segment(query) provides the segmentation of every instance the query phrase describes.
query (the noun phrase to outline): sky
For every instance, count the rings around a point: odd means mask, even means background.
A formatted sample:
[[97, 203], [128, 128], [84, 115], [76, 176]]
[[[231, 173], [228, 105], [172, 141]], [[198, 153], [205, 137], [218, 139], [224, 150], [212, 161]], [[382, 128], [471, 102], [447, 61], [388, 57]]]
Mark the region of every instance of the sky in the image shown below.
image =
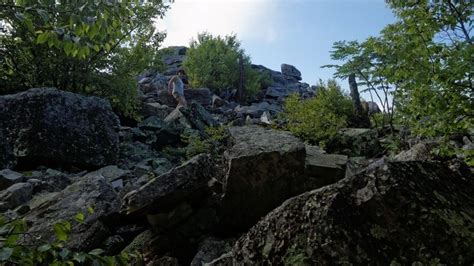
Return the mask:
[[[313, 86], [320, 79], [326, 80], [332, 77], [334, 69], [321, 69], [322, 65], [337, 63], [330, 59], [330, 52], [335, 41], [344, 40], [363, 40], [368, 37], [377, 35], [384, 26], [395, 21], [393, 14], [387, 7], [384, 0], [175, 0], [163, 19], [157, 22], [157, 29], [167, 31], [167, 37], [162, 46], [189, 45], [189, 41], [199, 33], [205, 31], [218, 35], [236, 34], [246, 52], [251, 57], [252, 63], [263, 65], [271, 69], [279, 71], [282, 63], [291, 64], [301, 71], [303, 80]], [[347, 81], [341, 81], [343, 88], [347, 88]]]

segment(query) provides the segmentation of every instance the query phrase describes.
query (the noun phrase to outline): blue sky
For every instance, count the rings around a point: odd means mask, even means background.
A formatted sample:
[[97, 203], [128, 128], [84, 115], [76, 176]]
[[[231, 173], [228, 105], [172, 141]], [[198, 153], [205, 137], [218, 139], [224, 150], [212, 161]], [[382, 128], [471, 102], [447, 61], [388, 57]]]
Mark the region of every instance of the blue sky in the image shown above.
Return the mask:
[[[328, 56], [334, 42], [340, 40], [363, 40], [369, 36], [378, 34], [383, 27], [396, 19], [383, 0], [175, 0], [164, 19], [157, 22], [158, 29], [168, 31], [168, 36], [163, 46], [180, 45], [188, 45], [191, 38], [196, 36], [200, 32], [207, 31], [216, 35], [224, 35], [235, 33], [242, 42], [242, 46], [251, 57], [253, 63], [260, 64], [272, 69], [280, 71], [280, 64], [287, 63], [296, 66], [302, 73], [303, 81], [312, 85], [316, 83], [319, 78], [325, 80], [332, 77], [333, 70], [319, 68], [323, 65], [334, 63]], [[343, 88], [347, 88], [346, 81], [342, 81]]]

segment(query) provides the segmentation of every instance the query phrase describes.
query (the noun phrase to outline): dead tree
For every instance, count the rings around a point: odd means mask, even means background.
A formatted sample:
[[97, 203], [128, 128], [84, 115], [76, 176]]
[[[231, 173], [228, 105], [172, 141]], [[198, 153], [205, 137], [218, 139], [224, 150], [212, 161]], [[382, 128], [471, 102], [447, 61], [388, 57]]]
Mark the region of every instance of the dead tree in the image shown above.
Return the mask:
[[348, 78], [350, 89], [350, 95], [352, 99], [354, 110], [354, 119], [353, 123], [358, 127], [366, 128], [370, 127], [370, 121], [367, 113], [362, 106], [358, 89], [357, 83], [355, 78], [355, 74], [350, 74]]

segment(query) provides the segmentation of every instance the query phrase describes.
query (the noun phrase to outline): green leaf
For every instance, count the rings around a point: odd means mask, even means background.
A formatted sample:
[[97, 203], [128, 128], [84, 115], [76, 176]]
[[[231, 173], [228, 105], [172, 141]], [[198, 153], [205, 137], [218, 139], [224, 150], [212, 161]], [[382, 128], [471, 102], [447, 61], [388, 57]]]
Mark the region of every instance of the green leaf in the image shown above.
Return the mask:
[[51, 249], [51, 245], [47, 244], [45, 244], [40, 246], [36, 249], [40, 252], [45, 252]]
[[75, 253], [73, 257], [73, 261], [74, 260], [80, 263], [84, 263], [86, 259], [86, 254], [84, 253]]
[[104, 250], [100, 249], [95, 249], [91, 251], [90, 250], [89, 254], [94, 256], [98, 256], [102, 254], [103, 252], [104, 254]]
[[75, 219], [77, 221], [81, 223], [84, 222], [84, 218], [85, 218], [84, 214], [81, 212], [80, 212], [76, 214]]
[[104, 45], [107, 52], [108, 52], [112, 49], [111, 48], [110, 44], [107, 43]]
[[14, 249], [12, 248], [7, 247], [3, 247], [0, 251], [0, 261], [5, 261], [9, 259], [13, 253]]
[[44, 22], [48, 22], [49, 19], [49, 15], [47, 11], [41, 9], [37, 9], [36, 11], [40, 16]]
[[87, 209], [89, 213], [89, 214], [93, 214], [94, 212], [94, 211], [93, 207], [89, 206]]
[[53, 227], [57, 238], [61, 241], [66, 241], [69, 235], [71, 228], [70, 223], [66, 221], [58, 223], [56, 223]]
[[46, 42], [47, 41], [48, 41], [49, 34], [48, 32], [44, 32], [40, 34], [37, 37], [37, 44], [41, 44]]

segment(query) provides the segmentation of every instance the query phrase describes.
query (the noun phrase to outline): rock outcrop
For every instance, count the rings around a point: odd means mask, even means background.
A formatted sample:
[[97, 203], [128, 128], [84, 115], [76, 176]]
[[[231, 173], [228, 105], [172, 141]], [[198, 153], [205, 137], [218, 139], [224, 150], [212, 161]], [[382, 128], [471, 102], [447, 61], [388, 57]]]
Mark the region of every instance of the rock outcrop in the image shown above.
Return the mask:
[[109, 103], [105, 100], [95, 97], [88, 97], [51, 88], [44, 88], [40, 89], [33, 89], [13, 95], [0, 96], [0, 132], [6, 139], [0, 142], [0, 151], [6, 151], [6, 155], [1, 155], [0, 168], [10, 167], [18, 164], [33, 164], [38, 165], [42, 163], [69, 164], [90, 167], [96, 167], [115, 163], [118, 157], [118, 140], [119, 120], [112, 110]]
[[[120, 205], [117, 195], [112, 186], [100, 172], [93, 172], [78, 178], [70, 185], [60, 192], [51, 194], [41, 194], [35, 195], [34, 201], [38, 203], [33, 206], [32, 211], [26, 215], [26, 220], [33, 225], [28, 230], [34, 238], [26, 237], [25, 241], [29, 243], [44, 243], [41, 241], [52, 241], [55, 235], [53, 230], [55, 222], [70, 221], [72, 225], [71, 233], [68, 238], [67, 247], [78, 250], [87, 250], [99, 247], [102, 243], [111, 233], [103, 222], [103, 218], [119, 211]], [[74, 217], [79, 213], [83, 213], [85, 218], [83, 223], [75, 222]]]
[[393, 162], [342, 180], [338, 183], [291, 198], [269, 214], [236, 243], [233, 249], [234, 263], [250, 265], [259, 264], [296, 264], [321, 265], [342, 263], [347, 264], [374, 264], [378, 265], [419, 263], [424, 264], [453, 264], [460, 265], [471, 264], [474, 260], [474, 197], [474, 181], [469, 171], [453, 171], [448, 167], [439, 163], [417, 162]]
[[228, 164], [228, 170], [224, 182], [224, 194], [222, 200], [221, 221], [225, 226], [246, 229], [259, 219], [286, 199], [301, 192], [304, 181], [305, 153], [305, 146], [299, 139], [286, 132], [271, 130], [267, 130], [257, 126], [248, 126], [244, 127], [234, 127], [229, 130], [234, 146], [224, 153]]

